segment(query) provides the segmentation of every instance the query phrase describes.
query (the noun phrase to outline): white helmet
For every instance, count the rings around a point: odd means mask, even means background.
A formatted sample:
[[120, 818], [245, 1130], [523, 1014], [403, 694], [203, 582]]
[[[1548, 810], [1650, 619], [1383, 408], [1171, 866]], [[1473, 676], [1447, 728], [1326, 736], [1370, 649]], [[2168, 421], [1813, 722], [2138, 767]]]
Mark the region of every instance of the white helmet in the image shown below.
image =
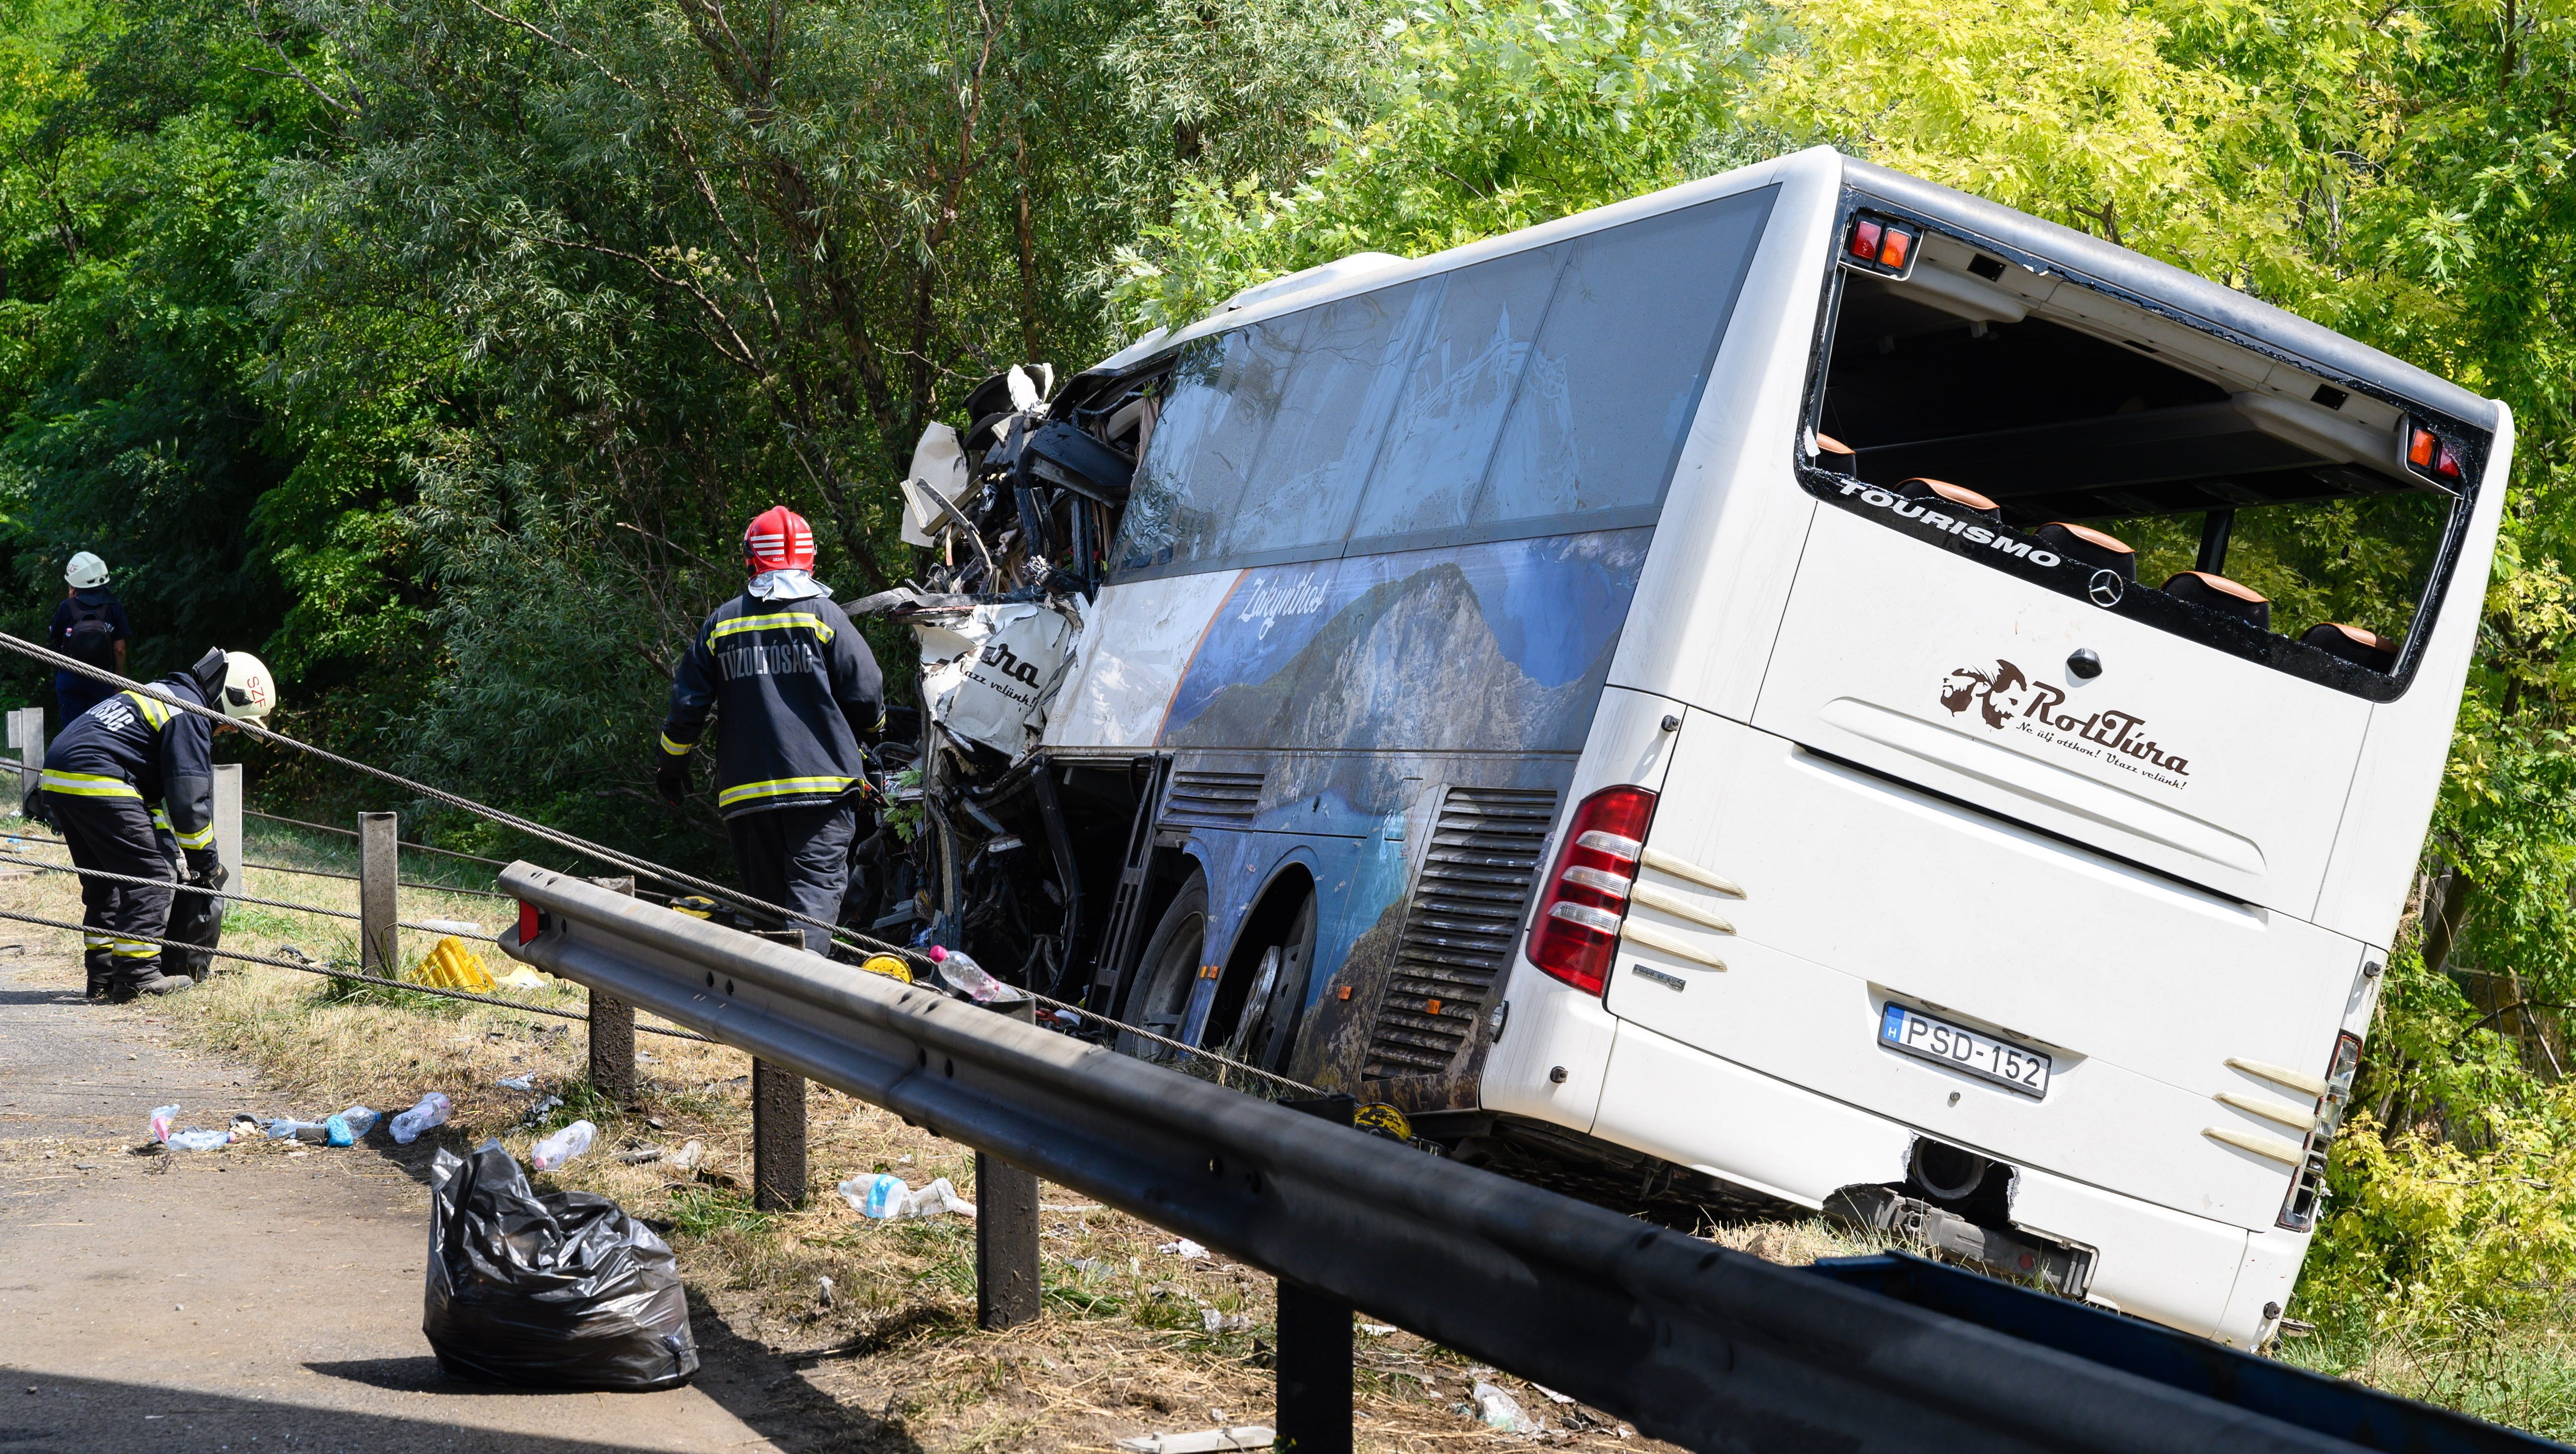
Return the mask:
[[258, 658], [246, 652], [234, 651], [224, 654], [223, 680], [217, 705], [229, 718], [255, 721], [268, 715], [276, 703], [276, 692], [270, 671]]
[[77, 590], [91, 589], [106, 585], [109, 580], [109, 572], [103, 560], [95, 553], [83, 551], [72, 556], [66, 567], [65, 580], [68, 585]]

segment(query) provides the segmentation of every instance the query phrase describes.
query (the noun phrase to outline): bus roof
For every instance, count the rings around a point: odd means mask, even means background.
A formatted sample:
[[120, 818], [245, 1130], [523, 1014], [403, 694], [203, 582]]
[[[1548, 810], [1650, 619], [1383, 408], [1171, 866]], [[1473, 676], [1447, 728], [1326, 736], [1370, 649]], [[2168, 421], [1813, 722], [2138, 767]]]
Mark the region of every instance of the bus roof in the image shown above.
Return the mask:
[[1360, 254], [1248, 289], [1234, 303], [1175, 331], [1156, 330], [1083, 372], [1074, 384], [1097, 384], [1174, 351], [1189, 340], [1259, 319], [1530, 247], [1781, 179], [1784, 174], [1813, 167], [1840, 168], [1844, 185], [1893, 208], [1911, 211], [2052, 272], [2083, 279], [2266, 352], [2454, 418], [2456, 422], [2492, 433], [2504, 417], [2498, 403], [2251, 296], [2079, 231], [1820, 146], [1412, 260]]

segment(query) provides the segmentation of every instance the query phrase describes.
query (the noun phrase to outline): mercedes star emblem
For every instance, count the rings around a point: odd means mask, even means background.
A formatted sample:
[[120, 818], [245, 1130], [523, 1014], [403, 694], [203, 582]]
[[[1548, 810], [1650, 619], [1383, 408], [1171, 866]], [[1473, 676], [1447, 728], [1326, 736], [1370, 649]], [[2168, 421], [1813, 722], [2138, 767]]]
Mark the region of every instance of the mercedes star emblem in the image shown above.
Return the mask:
[[2097, 605], [2108, 608], [2117, 605], [2124, 596], [2126, 583], [2121, 575], [2107, 568], [2095, 571], [2090, 578], [2088, 592], [2091, 600]]

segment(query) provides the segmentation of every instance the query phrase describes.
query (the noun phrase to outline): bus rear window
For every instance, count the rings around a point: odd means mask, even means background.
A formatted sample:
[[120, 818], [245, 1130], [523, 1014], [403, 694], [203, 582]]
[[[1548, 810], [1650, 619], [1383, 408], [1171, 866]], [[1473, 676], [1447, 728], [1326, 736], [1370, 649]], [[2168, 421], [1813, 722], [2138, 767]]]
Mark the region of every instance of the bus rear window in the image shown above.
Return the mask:
[[[1928, 228], [1903, 276], [1841, 265], [1821, 383], [1802, 450], [1802, 480], [1819, 496], [1977, 559], [2210, 645], [2383, 701], [2400, 691], [2414, 656], [2406, 648], [2436, 600], [2488, 441], [2473, 429], [2334, 384], [2068, 281], [2030, 272]], [[2404, 444], [2420, 428], [2451, 453], [2454, 475], [2409, 465]]]

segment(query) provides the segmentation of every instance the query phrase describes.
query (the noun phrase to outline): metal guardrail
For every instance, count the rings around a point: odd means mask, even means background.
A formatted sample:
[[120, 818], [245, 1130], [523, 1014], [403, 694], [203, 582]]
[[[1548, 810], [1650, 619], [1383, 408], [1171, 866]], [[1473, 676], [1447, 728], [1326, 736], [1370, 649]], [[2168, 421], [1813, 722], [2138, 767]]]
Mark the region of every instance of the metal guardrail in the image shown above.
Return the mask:
[[1632, 1421], [1642, 1432], [1699, 1450], [2078, 1451], [2529, 1451], [2561, 1446], [1901, 1254], [1791, 1269], [1340, 1126], [951, 999], [636, 901], [575, 878], [518, 862], [499, 881], [542, 914], [535, 938], [501, 937], [510, 954], [738, 1047], [1278, 1276], [1285, 1286], [1331, 1295], [1413, 1332]]

